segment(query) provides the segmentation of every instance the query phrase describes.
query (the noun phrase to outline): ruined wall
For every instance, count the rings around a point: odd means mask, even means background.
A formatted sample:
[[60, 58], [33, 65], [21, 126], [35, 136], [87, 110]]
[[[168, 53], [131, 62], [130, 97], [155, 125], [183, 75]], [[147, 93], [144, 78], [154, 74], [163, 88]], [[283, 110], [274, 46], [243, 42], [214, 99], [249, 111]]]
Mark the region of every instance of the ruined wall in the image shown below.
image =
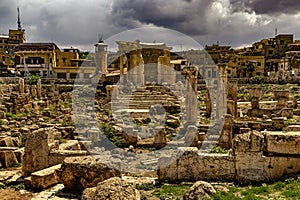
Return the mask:
[[267, 182], [281, 177], [287, 175], [300, 172], [300, 150], [299, 146], [300, 142], [300, 134], [296, 132], [285, 133], [279, 132], [262, 132], [264, 133], [254, 131], [238, 135], [233, 142], [233, 155], [229, 154], [200, 154], [197, 148], [189, 148], [181, 149], [181, 151], [185, 150], [185, 152], [175, 161], [168, 165], [167, 165], [171, 158], [167, 156], [159, 159], [159, 166], [163, 166], [158, 171], [158, 179], [161, 181], [167, 181], [172, 182], [196, 180], [210, 179], [227, 180], [235, 180], [242, 184], [246, 184], [256, 182]]
[[[158, 171], [158, 179], [162, 181], [167, 181], [171, 182], [184, 181], [198, 180], [205, 179], [214, 179], [233, 180], [235, 176], [234, 158], [232, 156], [224, 154], [203, 154], [199, 153], [197, 148], [190, 147], [179, 149], [178, 153], [182, 154], [179, 159], [175, 161], [170, 165], [164, 168], [160, 168]], [[159, 166], [163, 166], [170, 161], [171, 157], [163, 157], [159, 159]], [[181, 153], [180, 151], [185, 151]]]

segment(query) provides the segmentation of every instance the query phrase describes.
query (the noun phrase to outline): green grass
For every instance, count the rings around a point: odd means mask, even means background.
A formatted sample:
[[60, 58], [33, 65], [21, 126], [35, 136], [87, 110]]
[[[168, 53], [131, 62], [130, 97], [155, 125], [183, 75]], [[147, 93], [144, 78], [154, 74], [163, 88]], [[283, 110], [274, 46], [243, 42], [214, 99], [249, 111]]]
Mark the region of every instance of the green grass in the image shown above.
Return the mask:
[[211, 146], [209, 147], [210, 149], [210, 153], [217, 153], [224, 154], [228, 153], [228, 150], [221, 148], [223, 147], [215, 146]]
[[152, 190], [156, 187], [151, 183], [147, 183], [147, 184], [136, 185], [136, 189], [141, 190], [147, 191]]
[[300, 199], [300, 177], [296, 179], [291, 178], [284, 181], [285, 182], [279, 181], [272, 184], [261, 186], [236, 187], [238, 186], [229, 187], [229, 192], [219, 191], [210, 199], [217, 200], [232, 200], [245, 199], [249, 200], [270, 199], [270, 198], [277, 199]]
[[187, 185], [164, 185], [159, 189], [155, 190], [152, 194], [157, 197], [163, 200], [164, 199], [182, 199], [184, 193], [191, 187]]

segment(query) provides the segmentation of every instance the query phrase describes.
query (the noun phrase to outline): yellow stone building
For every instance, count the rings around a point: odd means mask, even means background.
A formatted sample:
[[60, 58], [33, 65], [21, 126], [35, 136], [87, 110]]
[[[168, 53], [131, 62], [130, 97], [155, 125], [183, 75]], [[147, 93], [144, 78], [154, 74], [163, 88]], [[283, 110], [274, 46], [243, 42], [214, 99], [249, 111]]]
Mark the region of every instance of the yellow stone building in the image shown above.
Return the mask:
[[249, 78], [253, 77], [257, 75], [259, 76], [263, 76], [264, 75], [265, 61], [265, 57], [263, 56], [247, 56], [239, 55], [234, 59], [229, 62], [227, 68], [227, 77], [230, 78]]
[[37, 74], [43, 78], [54, 78], [73, 79], [77, 78], [77, 74], [79, 74], [78, 78], [83, 79], [88, 78], [95, 73], [95, 63], [79, 59], [79, 50], [72, 48], [61, 51], [55, 43], [24, 43], [19, 45], [17, 52], [16, 50], [15, 62], [17, 70], [24, 76], [28, 77], [32, 74]]

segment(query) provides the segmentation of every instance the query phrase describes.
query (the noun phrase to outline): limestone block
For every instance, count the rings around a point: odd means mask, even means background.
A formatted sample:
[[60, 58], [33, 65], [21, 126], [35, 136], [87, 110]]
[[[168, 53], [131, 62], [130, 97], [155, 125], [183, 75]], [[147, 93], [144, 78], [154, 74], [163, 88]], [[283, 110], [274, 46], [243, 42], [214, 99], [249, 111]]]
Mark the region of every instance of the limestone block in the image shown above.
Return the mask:
[[86, 188], [98, 186], [96, 184], [112, 177], [121, 177], [120, 166], [120, 161], [114, 159], [109, 157], [105, 159], [104, 158], [98, 159], [93, 156], [84, 156], [82, 157], [70, 157], [65, 159], [62, 164], [61, 168], [58, 172], [61, 181], [64, 185], [66, 189], [77, 190], [82, 190]]
[[113, 200], [118, 199], [135, 200], [139, 200], [140, 198], [140, 193], [137, 189], [136, 191], [135, 185], [124, 180], [118, 177], [113, 177], [98, 184], [97, 187], [91, 188], [86, 189], [83, 191], [82, 200]]
[[78, 141], [79, 140], [69, 140], [65, 143], [63, 143], [59, 145], [59, 150], [82, 150], [80, 149], [80, 145]]
[[205, 197], [205, 198], [209, 198], [216, 193], [216, 191], [212, 185], [206, 182], [202, 181], [197, 181], [199, 182], [194, 183], [192, 187], [184, 194], [183, 198], [184, 200], [201, 199]]
[[159, 158], [158, 163], [159, 168], [157, 172], [158, 176], [158, 180], [161, 181], [175, 182], [178, 181], [177, 176], [177, 161], [172, 161], [172, 158], [167, 156], [165, 157], [163, 157]]
[[290, 132], [286, 133], [280, 132], [271, 132], [266, 135], [266, 151], [271, 153], [284, 154], [300, 154], [300, 133], [298, 132]]
[[47, 188], [58, 183], [59, 182], [59, 178], [56, 174], [55, 171], [61, 168], [61, 164], [48, 168], [35, 172], [31, 174], [31, 186], [34, 188], [42, 189]]
[[300, 125], [289, 125], [287, 131], [290, 132], [300, 132]]
[[55, 145], [54, 137], [52, 133], [54, 129], [49, 129], [45, 128], [43, 129], [39, 129], [27, 135], [27, 137], [25, 145], [25, 154], [24, 154], [22, 167], [23, 175], [26, 176], [30, 175], [30, 173], [41, 170], [45, 168], [49, 167], [49, 155], [51, 147], [54, 143]]
[[166, 135], [165, 128], [163, 127], [157, 127], [154, 132], [155, 132], [153, 145], [157, 147], [161, 147], [165, 146], [167, 142], [166, 139]]
[[7, 168], [16, 166], [16, 165], [18, 162], [17, 157], [16, 157], [14, 152], [12, 151], [14, 150], [1, 150], [0, 153], [0, 159], [2, 167], [6, 167]]
[[0, 140], [0, 147], [15, 147], [12, 137], [6, 137]]

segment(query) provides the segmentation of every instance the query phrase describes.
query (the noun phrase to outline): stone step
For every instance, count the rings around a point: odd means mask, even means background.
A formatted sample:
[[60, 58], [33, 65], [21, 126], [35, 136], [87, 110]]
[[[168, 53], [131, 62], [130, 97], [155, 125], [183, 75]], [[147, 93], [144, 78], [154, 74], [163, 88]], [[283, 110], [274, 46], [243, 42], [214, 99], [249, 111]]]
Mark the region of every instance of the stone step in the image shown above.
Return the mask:
[[56, 174], [56, 170], [60, 169], [61, 168], [61, 164], [53, 166], [49, 168], [48, 168], [32, 173], [30, 177], [30, 183], [33, 188], [44, 189], [57, 184], [59, 181], [59, 179]]

